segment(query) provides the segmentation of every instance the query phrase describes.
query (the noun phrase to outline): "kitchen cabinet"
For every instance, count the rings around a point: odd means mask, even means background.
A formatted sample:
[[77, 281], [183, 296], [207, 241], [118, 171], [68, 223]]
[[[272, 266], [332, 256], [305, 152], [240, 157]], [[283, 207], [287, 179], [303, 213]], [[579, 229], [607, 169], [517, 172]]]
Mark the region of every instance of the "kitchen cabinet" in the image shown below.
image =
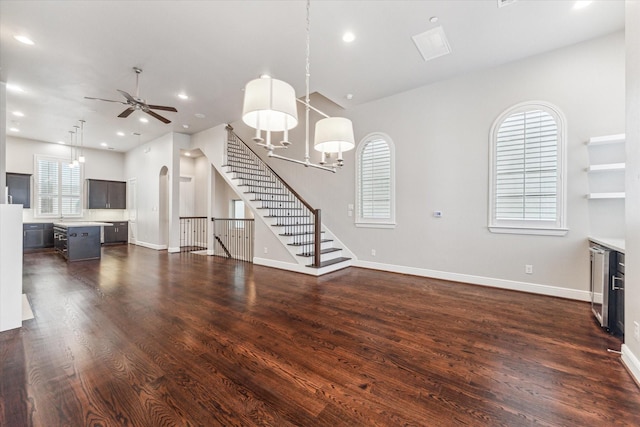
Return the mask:
[[8, 188], [8, 195], [10, 196], [12, 204], [22, 204], [24, 208], [30, 208], [31, 194], [31, 174], [6, 173], [6, 184]]
[[614, 308], [613, 314], [610, 323], [611, 332], [616, 335], [624, 336], [624, 304], [625, 268], [625, 254], [620, 252], [616, 252], [616, 266], [615, 271], [612, 277], [611, 288], [611, 294], [612, 304]]
[[100, 229], [105, 225], [101, 223], [81, 222], [76, 223], [55, 223], [54, 228], [55, 250], [68, 261], [76, 261], [97, 259], [101, 259]]
[[123, 243], [128, 243], [128, 222], [112, 222], [113, 226], [104, 226], [104, 244]]
[[126, 209], [126, 182], [87, 179], [88, 209]]
[[53, 228], [53, 223], [23, 223], [23, 250], [49, 248], [54, 247]]

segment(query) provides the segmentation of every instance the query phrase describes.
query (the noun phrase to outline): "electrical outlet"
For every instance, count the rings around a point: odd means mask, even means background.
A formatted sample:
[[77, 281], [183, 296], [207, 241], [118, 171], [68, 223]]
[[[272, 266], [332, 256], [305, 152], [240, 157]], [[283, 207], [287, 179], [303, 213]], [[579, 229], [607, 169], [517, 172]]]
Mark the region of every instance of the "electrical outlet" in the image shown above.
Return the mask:
[[528, 274], [533, 274], [533, 265], [531, 265], [527, 264], [526, 266], [525, 264], [525, 273]]
[[371, 250], [371, 255], [374, 256], [376, 256], [376, 250], [374, 249]]
[[634, 338], [636, 341], [640, 341], [640, 325], [638, 321], [635, 321], [633, 322], [634, 326]]
[[266, 247], [264, 247], [264, 254], [267, 254], [268, 252], [268, 248]]

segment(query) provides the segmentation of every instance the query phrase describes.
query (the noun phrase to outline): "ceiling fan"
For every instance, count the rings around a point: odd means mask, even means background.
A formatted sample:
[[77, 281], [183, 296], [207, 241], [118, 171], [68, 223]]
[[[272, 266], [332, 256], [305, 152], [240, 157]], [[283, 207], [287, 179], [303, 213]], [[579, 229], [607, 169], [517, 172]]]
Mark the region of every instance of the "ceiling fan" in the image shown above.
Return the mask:
[[88, 97], [85, 96], [85, 99], [99, 100], [103, 101], [120, 103], [126, 105], [130, 106], [117, 117], [125, 118], [132, 114], [136, 110], [140, 110], [161, 121], [166, 124], [171, 122], [170, 120], [150, 110], [159, 110], [177, 112], [177, 109], [173, 107], [147, 104], [145, 100], [139, 97], [139, 76], [143, 70], [137, 67], [132, 67], [136, 74], [136, 93], [135, 97], [122, 90], [117, 90], [125, 97], [126, 102], [122, 101], [112, 100], [100, 98]]

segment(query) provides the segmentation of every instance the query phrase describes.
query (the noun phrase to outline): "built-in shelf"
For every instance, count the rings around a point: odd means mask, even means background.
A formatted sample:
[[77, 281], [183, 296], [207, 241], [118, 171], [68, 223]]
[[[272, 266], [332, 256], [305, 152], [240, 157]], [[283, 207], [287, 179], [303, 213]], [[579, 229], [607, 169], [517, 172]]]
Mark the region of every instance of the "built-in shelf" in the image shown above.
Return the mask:
[[625, 142], [626, 134], [618, 134], [614, 135], [610, 135], [590, 138], [586, 145], [601, 145], [610, 144], [621, 143]]
[[587, 169], [588, 172], [609, 171], [621, 171], [625, 170], [625, 163], [613, 163], [609, 164], [590, 165]]
[[592, 193], [588, 194], [587, 198], [590, 199], [624, 199], [625, 197], [625, 193], [623, 192], [610, 192], [608, 193]]

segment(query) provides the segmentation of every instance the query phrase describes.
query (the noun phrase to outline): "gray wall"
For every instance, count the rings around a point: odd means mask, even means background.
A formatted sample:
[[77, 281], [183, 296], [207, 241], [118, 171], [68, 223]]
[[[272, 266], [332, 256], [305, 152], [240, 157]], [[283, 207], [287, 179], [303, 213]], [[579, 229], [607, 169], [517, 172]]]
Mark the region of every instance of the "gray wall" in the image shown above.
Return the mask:
[[[623, 133], [625, 128], [625, 56], [624, 33], [618, 33], [542, 55], [402, 93], [341, 112], [330, 105], [320, 106], [331, 114], [347, 115], [353, 120], [357, 140], [372, 132], [384, 132], [394, 140], [396, 151], [397, 228], [393, 229], [355, 228], [353, 217], [348, 216], [347, 205], [355, 203], [354, 150], [345, 154], [346, 166], [335, 175], [271, 159], [267, 161], [313, 205], [322, 208], [324, 222], [357, 255], [359, 265], [551, 294], [588, 300], [589, 265], [587, 238], [591, 232], [590, 225], [608, 221], [606, 211], [594, 210], [594, 216], [603, 213], [602, 218], [590, 218], [589, 202], [585, 196], [589, 190], [586, 168], [590, 161], [585, 142], [592, 136]], [[568, 150], [568, 235], [561, 237], [493, 234], [487, 230], [489, 135], [491, 126], [497, 116], [510, 106], [528, 100], [545, 100], [559, 107], [567, 119]], [[297, 128], [291, 138], [296, 144], [283, 154], [303, 158], [303, 137]], [[251, 131], [241, 124], [233, 124], [246, 143], [251, 141]], [[623, 235], [623, 225], [618, 221], [618, 228], [609, 232]], [[525, 264], [533, 264], [533, 275], [525, 274]], [[436, 209], [443, 212], [442, 219], [431, 216]]]

